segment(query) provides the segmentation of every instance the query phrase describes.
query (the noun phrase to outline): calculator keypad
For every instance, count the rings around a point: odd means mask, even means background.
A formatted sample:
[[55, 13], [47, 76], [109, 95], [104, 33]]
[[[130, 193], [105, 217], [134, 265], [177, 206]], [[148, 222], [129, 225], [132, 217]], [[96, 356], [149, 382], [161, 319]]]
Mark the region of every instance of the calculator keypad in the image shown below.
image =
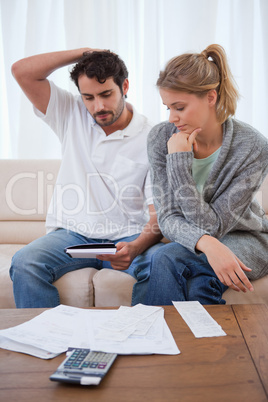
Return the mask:
[[92, 369], [100, 371], [105, 371], [106, 368], [110, 361], [110, 360], [114, 358], [114, 354], [110, 353], [96, 352], [88, 350], [82, 349], [75, 349], [70, 357], [65, 361], [64, 366], [65, 369], [74, 369], [79, 370]]

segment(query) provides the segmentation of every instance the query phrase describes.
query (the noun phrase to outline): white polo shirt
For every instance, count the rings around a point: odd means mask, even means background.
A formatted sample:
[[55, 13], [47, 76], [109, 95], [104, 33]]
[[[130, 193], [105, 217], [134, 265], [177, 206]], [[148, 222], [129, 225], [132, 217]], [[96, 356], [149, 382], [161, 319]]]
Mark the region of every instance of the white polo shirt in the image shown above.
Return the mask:
[[127, 103], [127, 107], [133, 111], [133, 117], [129, 125], [123, 130], [117, 131], [107, 136], [103, 130], [95, 121], [87, 110], [80, 95], [75, 96], [50, 82], [51, 90], [51, 95], [46, 115], [35, 109], [35, 113], [40, 117], [50, 126], [60, 139], [62, 146], [62, 161], [49, 210], [47, 215], [46, 226], [48, 231], [61, 227], [77, 232], [91, 238], [114, 240], [141, 232], [144, 225], [149, 220], [148, 205], [153, 203], [149, 173], [149, 164], [147, 156], [147, 135], [152, 126], [145, 117], [139, 114]]

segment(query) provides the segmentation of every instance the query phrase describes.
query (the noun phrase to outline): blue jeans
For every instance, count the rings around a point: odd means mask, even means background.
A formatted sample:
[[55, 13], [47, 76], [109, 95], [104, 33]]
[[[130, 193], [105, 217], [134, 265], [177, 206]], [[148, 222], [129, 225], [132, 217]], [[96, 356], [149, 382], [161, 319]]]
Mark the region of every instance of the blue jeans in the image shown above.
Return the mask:
[[152, 262], [150, 278], [147, 293], [146, 304], [151, 305], [171, 305], [173, 301], [198, 301], [202, 304], [226, 304], [222, 298], [222, 294], [228, 287], [222, 284], [214, 272], [207, 260], [205, 254], [196, 255], [184, 247], [177, 243], [169, 243], [155, 252], [152, 258]]
[[[108, 268], [112, 268], [109, 261], [103, 261], [93, 258], [85, 259], [77, 258], [73, 259], [63, 251], [67, 246], [89, 243], [110, 241], [107, 239], [93, 239], [87, 238], [77, 233], [63, 229], [58, 229], [34, 241], [23, 248], [16, 253], [13, 258], [10, 270], [10, 276], [13, 282], [13, 290], [16, 307], [22, 308], [54, 307], [60, 304], [60, 300], [57, 288], [52, 283], [68, 272], [80, 269], [86, 267], [93, 267], [97, 269]], [[144, 303], [150, 274], [150, 268], [151, 258], [154, 252], [162, 243], [158, 243], [147, 250], [142, 254], [136, 257], [128, 269], [123, 271], [131, 275], [138, 281], [133, 288], [132, 301], [132, 305], [139, 303]], [[125, 241], [129, 242], [138, 237], [139, 234], [119, 239], [114, 242]]]

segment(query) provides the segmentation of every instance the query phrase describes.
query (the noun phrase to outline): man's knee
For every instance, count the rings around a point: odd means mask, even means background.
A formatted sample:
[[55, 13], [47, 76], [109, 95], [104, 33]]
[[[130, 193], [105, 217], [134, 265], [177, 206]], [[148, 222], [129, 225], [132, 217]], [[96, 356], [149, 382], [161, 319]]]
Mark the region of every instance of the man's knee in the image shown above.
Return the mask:
[[21, 272], [25, 269], [23, 268], [28, 266], [28, 260], [30, 256], [30, 253], [29, 253], [25, 250], [26, 246], [20, 250], [16, 252], [12, 258], [11, 262], [10, 273], [11, 279], [13, 280], [15, 273], [19, 272], [17, 271]]
[[31, 274], [33, 271], [33, 267], [39, 260], [40, 262], [40, 252], [41, 251], [34, 247], [33, 248], [30, 244], [25, 246], [14, 254], [11, 261], [10, 274], [11, 279], [13, 280], [15, 276], [18, 277], [24, 277], [29, 273]]

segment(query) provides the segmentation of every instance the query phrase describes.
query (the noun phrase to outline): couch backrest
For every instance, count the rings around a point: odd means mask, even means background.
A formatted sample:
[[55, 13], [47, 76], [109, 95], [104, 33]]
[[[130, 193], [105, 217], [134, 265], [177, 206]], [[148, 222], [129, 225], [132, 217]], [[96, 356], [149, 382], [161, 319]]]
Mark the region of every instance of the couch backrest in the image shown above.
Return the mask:
[[26, 244], [35, 239], [45, 234], [45, 227], [44, 222], [58, 172], [60, 164], [60, 160], [25, 160], [0, 160], [0, 243], [17, 244]]
[[[35, 239], [45, 234], [45, 221], [47, 211], [60, 165], [60, 160], [21, 160], [0, 160], [0, 243], [9, 244], [26, 244]], [[268, 215], [268, 175], [261, 188], [258, 192], [256, 197]]]

